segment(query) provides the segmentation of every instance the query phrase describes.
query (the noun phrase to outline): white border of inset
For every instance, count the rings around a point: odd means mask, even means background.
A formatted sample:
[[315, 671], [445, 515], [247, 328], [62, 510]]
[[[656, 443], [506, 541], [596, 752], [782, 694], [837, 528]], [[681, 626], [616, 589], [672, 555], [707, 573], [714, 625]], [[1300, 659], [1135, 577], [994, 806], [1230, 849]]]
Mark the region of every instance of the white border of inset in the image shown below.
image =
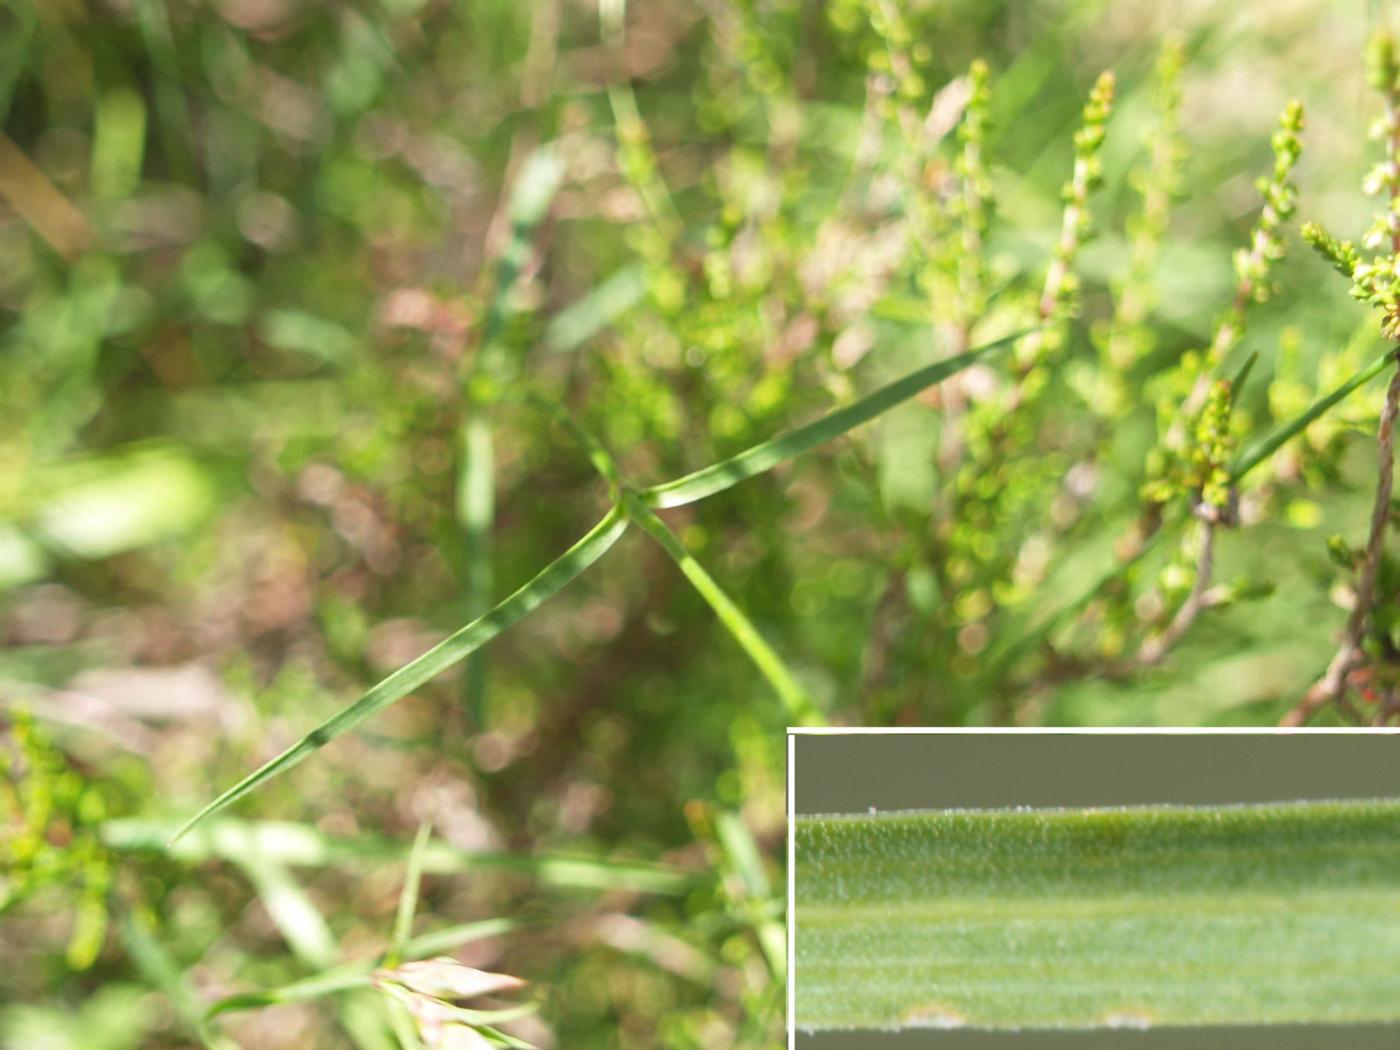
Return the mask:
[[787, 832], [786, 836], [787, 882], [786, 920], [787, 948], [786, 1030], [788, 1050], [796, 1050], [795, 1003], [796, 970], [795, 933], [795, 736], [863, 735], [1102, 735], [1141, 736], [1164, 735], [1315, 736], [1373, 736], [1400, 735], [1400, 727], [1281, 727], [1275, 726], [1171, 727], [1126, 726], [1005, 727], [797, 727], [787, 726]]
[[787, 818], [786, 850], [787, 876], [786, 919], [787, 950], [786, 973], [787, 977], [785, 1025], [789, 1050], [795, 1050], [796, 1036], [795, 1021], [795, 968], [796, 964], [795, 945], [795, 796], [794, 788], [795, 779], [795, 730], [789, 728], [787, 735], [787, 768], [786, 772], [787, 794], [786, 804]]

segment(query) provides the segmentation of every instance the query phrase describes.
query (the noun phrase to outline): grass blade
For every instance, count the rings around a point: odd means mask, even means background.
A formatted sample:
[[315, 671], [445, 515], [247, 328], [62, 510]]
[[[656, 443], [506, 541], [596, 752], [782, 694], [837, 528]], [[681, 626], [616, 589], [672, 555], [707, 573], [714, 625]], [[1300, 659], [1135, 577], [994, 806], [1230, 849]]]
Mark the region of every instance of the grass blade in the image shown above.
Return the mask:
[[1394, 347], [1389, 347], [1377, 360], [1327, 395], [1317, 401], [1305, 411], [1264, 439], [1241, 452], [1232, 469], [1231, 480], [1236, 483], [1319, 417], [1354, 391], [1377, 376], [1396, 360]]
[[124, 947], [142, 977], [162, 992], [180, 1019], [208, 1050], [237, 1050], [237, 1044], [213, 1028], [202, 1011], [180, 964], [171, 956], [142, 915], [131, 910], [123, 910], [117, 927]]
[[[254, 852], [246, 852], [236, 860], [252, 884], [260, 901], [295, 957], [303, 966], [314, 970], [332, 966], [339, 955], [339, 947], [325, 918], [302, 887], [285, 866]], [[347, 997], [337, 1004], [336, 1017], [353, 1044], [361, 1050], [390, 1050], [395, 1045], [386, 1032], [378, 1004], [365, 993]]]
[[681, 506], [707, 497], [764, 472], [795, 456], [818, 446], [872, 419], [974, 363], [986, 354], [1014, 343], [1034, 329], [1014, 333], [960, 354], [923, 367], [874, 391], [849, 405], [834, 411], [810, 423], [786, 432], [729, 458], [675, 480], [643, 490], [640, 495], [645, 503], [659, 509]]
[[810, 725], [824, 722], [811, 699], [796, 681], [781, 659], [738, 606], [732, 601], [658, 516], [634, 492], [623, 493], [623, 505], [629, 517], [662, 546], [709, 605], [723, 624], [773, 687], [789, 716], [799, 724]]
[[546, 146], [534, 152], [525, 163], [512, 189], [507, 209], [510, 235], [498, 261], [494, 279], [494, 292], [485, 318], [482, 339], [482, 356], [493, 357], [505, 351], [499, 340], [511, 311], [510, 297], [516, 281], [530, 260], [536, 230], [544, 219], [563, 178], [565, 164], [555, 150]]
[[546, 398], [531, 396], [529, 402], [545, 412], [568, 431], [584, 450], [590, 462], [606, 482], [615, 496], [624, 486], [619, 467], [614, 458], [598, 438], [560, 404]]
[[327, 743], [403, 697], [482, 646], [527, 615], [601, 557], [625, 531], [628, 518], [615, 506], [594, 528], [545, 569], [486, 614], [471, 622], [424, 654], [381, 681], [353, 703], [317, 727], [291, 747], [217, 797], [186, 822], [174, 836], [176, 840], [201, 821], [223, 809], [272, 778], [286, 772]]
[[[228, 818], [207, 822], [172, 844], [173, 823], [122, 817], [102, 823], [100, 836], [105, 848], [126, 852], [156, 852], [187, 865], [219, 860], [235, 863], [252, 854], [289, 867], [361, 866], [372, 863], [397, 863], [402, 857], [402, 843], [370, 836], [345, 837], [329, 835], [310, 825], [275, 821], [247, 822]], [[540, 883], [570, 890], [624, 890], [679, 896], [693, 889], [697, 877], [680, 870], [646, 862], [563, 854], [531, 854], [463, 851], [444, 841], [430, 841], [423, 849], [422, 872], [432, 874], [459, 874], [493, 870], [524, 873]]]
[[1400, 800], [1209, 807], [1144, 807], [1113, 810], [965, 811], [798, 818], [795, 825], [796, 933], [796, 1023], [803, 1028], [902, 1027], [1079, 1028], [1400, 1020], [1400, 1001], [1392, 993], [1400, 950]]
[[1070, 602], [1055, 609], [1019, 634], [1012, 636], [1012, 641], [990, 649], [983, 659], [994, 675], [998, 676], [1013, 668], [1024, 657], [1043, 642], [1066, 621], [1082, 612], [1113, 582], [1120, 579], [1180, 528], [1188, 518], [1171, 522], [1160, 527], [1127, 559], [1115, 562], [1096, 577], [1091, 584]]
[[338, 946], [324, 917], [285, 866], [252, 853], [241, 858], [239, 865], [248, 877], [268, 914], [297, 959], [310, 968], [323, 968], [332, 964], [339, 953]]
[[787, 978], [786, 949], [786, 932], [781, 910], [777, 917], [764, 913], [764, 906], [772, 899], [772, 887], [764, 867], [760, 849], [738, 813], [719, 811], [715, 817], [715, 833], [727, 865], [741, 879], [750, 909], [752, 926], [773, 975], [777, 981], [785, 983]]
[[547, 350], [558, 353], [574, 350], [642, 301], [646, 290], [645, 270], [641, 265], [624, 267], [613, 274], [580, 299], [559, 312], [545, 327], [542, 342]]
[[409, 856], [403, 889], [399, 901], [391, 946], [385, 960], [385, 967], [396, 967], [403, 957], [403, 951], [411, 937], [423, 870], [423, 859], [431, 834], [431, 825], [425, 822], [420, 825]]
[[[463, 584], [466, 598], [465, 611], [467, 616], [476, 617], [489, 607], [494, 588], [492, 537], [495, 515], [494, 444], [489, 413], [485, 403], [470, 403], [461, 434], [461, 470], [457, 492], [458, 520], [462, 527], [465, 550], [465, 577]], [[480, 725], [484, 706], [486, 664], [483, 655], [479, 654], [470, 659], [465, 670], [465, 693], [469, 710], [476, 724]]]

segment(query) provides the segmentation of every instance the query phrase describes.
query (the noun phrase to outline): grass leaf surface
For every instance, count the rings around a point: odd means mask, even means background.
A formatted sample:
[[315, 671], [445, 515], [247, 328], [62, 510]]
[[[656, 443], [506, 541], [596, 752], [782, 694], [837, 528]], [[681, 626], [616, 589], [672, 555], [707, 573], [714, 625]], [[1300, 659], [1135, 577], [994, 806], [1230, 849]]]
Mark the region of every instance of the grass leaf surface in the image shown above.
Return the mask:
[[1400, 1021], [1400, 1000], [1393, 994], [1400, 967], [1400, 800], [1219, 807], [1150, 807], [1101, 810], [950, 811], [799, 818], [796, 823], [796, 1021], [811, 1029], [941, 1027], [1078, 1029], [1188, 1025]]

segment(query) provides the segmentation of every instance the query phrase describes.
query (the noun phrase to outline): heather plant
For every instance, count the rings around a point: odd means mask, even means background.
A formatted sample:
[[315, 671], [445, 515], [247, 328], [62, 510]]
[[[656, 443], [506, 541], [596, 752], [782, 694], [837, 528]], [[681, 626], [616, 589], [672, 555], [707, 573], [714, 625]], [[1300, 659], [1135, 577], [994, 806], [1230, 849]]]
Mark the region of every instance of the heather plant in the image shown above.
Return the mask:
[[[1266, 151], [1271, 115], [1242, 114], [1227, 136], [1204, 113], [1224, 59], [1208, 34], [1125, 49], [1077, 5], [1018, 14], [995, 5], [729, 3], [696, 12], [667, 6], [387, 3], [359, 10], [231, 3], [217, 11], [146, 0], [108, 18], [19, 7], [3, 37], [0, 266], [0, 694], [55, 727], [50, 762], [15, 760], [9, 816], [27, 850], [7, 884], [6, 924], [79, 900], [91, 915], [58, 984], [67, 995], [96, 980], [160, 992], [161, 1012], [130, 1022], [135, 1041], [282, 1044], [331, 1025], [359, 1046], [406, 1044], [467, 1018], [467, 997], [420, 994], [402, 965], [460, 950], [473, 972], [517, 974], [542, 994], [536, 1014], [501, 1022], [504, 1039], [577, 1046], [764, 1045], [782, 1026], [782, 728], [794, 724], [980, 723], [1382, 721], [1393, 718], [1385, 493], [1363, 548], [1352, 534], [1371, 499], [1377, 377], [1392, 366], [1293, 251], [1293, 213], [1313, 214], [1308, 181], [1346, 165], [1289, 104]], [[57, 756], [99, 785], [129, 758], [150, 771], [117, 813], [34, 808]], [[1367, 301], [1393, 313], [1384, 240], [1360, 250], [1308, 233]], [[421, 933], [384, 945], [402, 858], [417, 855]], [[1333, 597], [1347, 606], [1346, 654], [1300, 708], [1302, 687], [1325, 663]], [[1314, 127], [1344, 127], [1347, 117], [1300, 72]], [[10, 999], [47, 997], [36, 966], [0, 978]], [[53, 1007], [5, 1024], [68, 1024]], [[306, 1027], [270, 1032], [272, 1004]], [[436, 834], [416, 852], [407, 843], [425, 819]], [[1294, 51], [1268, 68], [1316, 68]]]
[[[1352, 688], [1372, 707], [1375, 724], [1387, 724], [1400, 709], [1394, 665], [1400, 653], [1396, 645], [1394, 569], [1386, 566], [1385, 541], [1394, 520], [1393, 491], [1393, 462], [1396, 418], [1400, 411], [1400, 370], [1392, 370], [1382, 407], [1377, 438], [1379, 466], [1369, 532], [1363, 548], [1351, 548], [1338, 536], [1329, 545], [1340, 563], [1356, 572], [1343, 639], [1327, 669], [1285, 720], [1290, 724], [1302, 724], [1318, 706], [1328, 703], [1348, 705]], [[1383, 98], [1383, 114], [1371, 127], [1371, 137], [1382, 142], [1383, 158], [1365, 179], [1366, 193], [1384, 198], [1384, 207], [1362, 241], [1372, 255], [1364, 259], [1349, 242], [1339, 242], [1314, 222], [1303, 229], [1303, 237], [1351, 282], [1350, 296], [1382, 311], [1381, 334], [1388, 342], [1400, 338], [1400, 213], [1396, 209], [1400, 194], [1400, 66], [1393, 37], [1383, 33], [1373, 37], [1367, 53], [1367, 81]]]

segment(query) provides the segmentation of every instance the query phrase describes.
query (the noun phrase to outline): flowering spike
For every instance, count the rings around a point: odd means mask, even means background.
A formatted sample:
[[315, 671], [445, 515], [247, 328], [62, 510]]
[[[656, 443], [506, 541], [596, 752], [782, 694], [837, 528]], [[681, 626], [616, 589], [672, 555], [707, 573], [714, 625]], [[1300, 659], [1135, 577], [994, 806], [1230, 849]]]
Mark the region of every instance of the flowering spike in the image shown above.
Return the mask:
[[[1078, 306], [1078, 281], [1071, 268], [1081, 246], [1092, 230], [1087, 196], [1103, 181], [1100, 152], [1114, 97], [1115, 79], [1112, 71], [1104, 71], [1097, 79], [1083, 110], [1083, 124], [1074, 136], [1075, 161], [1071, 177], [1061, 192], [1065, 202], [1060, 233], [1038, 307], [1042, 321], [1063, 320], [1074, 316]], [[1024, 374], [1043, 363], [1057, 346], [1062, 336], [1041, 331], [1027, 338], [1017, 349], [1018, 366]]]

